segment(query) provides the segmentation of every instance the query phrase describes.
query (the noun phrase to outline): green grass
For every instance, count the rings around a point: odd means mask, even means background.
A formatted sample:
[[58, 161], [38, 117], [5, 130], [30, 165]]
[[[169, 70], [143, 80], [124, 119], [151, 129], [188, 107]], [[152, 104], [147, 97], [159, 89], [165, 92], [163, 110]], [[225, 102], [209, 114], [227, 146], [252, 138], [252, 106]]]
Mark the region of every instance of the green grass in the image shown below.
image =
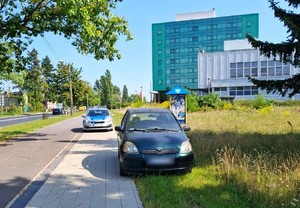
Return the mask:
[[247, 207], [300, 207], [300, 107], [292, 106], [288, 107], [269, 107], [258, 110], [244, 108], [228, 111], [220, 111], [198, 112], [188, 114], [188, 124], [192, 130], [187, 133], [192, 142], [195, 154], [195, 165], [191, 173], [182, 175], [152, 175], [134, 178], [143, 204], [145, 208], [194, 207], [206, 207], [227, 208], [236, 207], [240, 208]]
[[[145, 208], [181, 208], [188, 207], [227, 208], [259, 207], [263, 208], [274, 207], [300, 207], [300, 106], [266, 108], [257, 111], [246, 108], [228, 111], [220, 111], [198, 112], [188, 114], [188, 124], [193, 129], [187, 133], [192, 142], [195, 154], [195, 165], [191, 173], [180, 175], [150, 175], [134, 178], [140, 197]], [[71, 117], [68, 116], [57, 116], [50, 119], [41, 120], [0, 129], [0, 141], [13, 138], [19, 135], [25, 134], [45, 126]], [[125, 110], [113, 110], [115, 125], [119, 125]]]
[[[71, 116], [69, 115], [59, 115], [61, 116], [56, 116], [50, 117], [46, 119], [37, 120], [29, 122], [14, 125], [0, 128], [0, 142], [4, 142], [22, 135], [29, 133], [33, 131], [52, 124], [71, 118]], [[83, 112], [75, 112], [73, 116], [74, 117], [83, 114]]]

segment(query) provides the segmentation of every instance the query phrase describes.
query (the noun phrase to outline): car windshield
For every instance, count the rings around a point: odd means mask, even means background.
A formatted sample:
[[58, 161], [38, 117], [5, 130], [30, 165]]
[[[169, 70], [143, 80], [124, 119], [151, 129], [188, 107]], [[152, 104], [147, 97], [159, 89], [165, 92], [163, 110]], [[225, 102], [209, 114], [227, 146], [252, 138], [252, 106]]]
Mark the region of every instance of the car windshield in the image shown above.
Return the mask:
[[86, 115], [91, 116], [108, 116], [109, 114], [108, 110], [89, 110], [88, 114]]
[[149, 112], [145, 113], [135, 113], [130, 115], [129, 120], [127, 126], [127, 130], [136, 131], [179, 131], [182, 129], [181, 128], [176, 119], [171, 113], [165, 112], [159, 112], [151, 113], [153, 112]]

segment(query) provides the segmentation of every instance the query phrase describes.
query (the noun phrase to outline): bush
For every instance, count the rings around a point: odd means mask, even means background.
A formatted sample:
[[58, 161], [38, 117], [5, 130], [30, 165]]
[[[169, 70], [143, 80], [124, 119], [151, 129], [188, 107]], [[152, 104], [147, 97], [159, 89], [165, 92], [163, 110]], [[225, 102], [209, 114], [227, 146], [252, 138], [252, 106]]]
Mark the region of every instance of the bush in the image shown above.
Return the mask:
[[220, 99], [219, 94], [217, 94], [209, 93], [209, 94], [204, 96], [200, 96], [198, 100], [198, 106], [201, 108], [218, 108], [223, 106], [223, 101]]
[[255, 99], [251, 101], [252, 107], [256, 109], [259, 109], [267, 107], [272, 105], [274, 103], [270, 100], [266, 99], [263, 95], [259, 94], [257, 95], [255, 95]]
[[190, 112], [197, 112], [195, 111], [199, 110], [198, 101], [198, 96], [194, 93], [187, 95], [187, 111]]

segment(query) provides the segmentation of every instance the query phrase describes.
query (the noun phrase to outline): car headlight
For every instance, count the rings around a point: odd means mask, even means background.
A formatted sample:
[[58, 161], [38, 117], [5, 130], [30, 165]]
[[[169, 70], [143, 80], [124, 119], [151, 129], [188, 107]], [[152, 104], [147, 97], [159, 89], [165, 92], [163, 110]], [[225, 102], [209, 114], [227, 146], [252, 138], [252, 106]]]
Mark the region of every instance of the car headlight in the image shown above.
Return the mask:
[[136, 146], [131, 142], [127, 142], [129, 141], [125, 142], [124, 146], [123, 147], [123, 152], [131, 154], [139, 154], [139, 152]]
[[87, 123], [90, 123], [91, 121], [90, 117], [86, 117], [85, 120]]
[[105, 122], [112, 122], [112, 118], [110, 117], [106, 117], [105, 120]]
[[185, 141], [181, 144], [180, 153], [187, 153], [192, 151], [192, 147], [190, 142], [189, 141]]

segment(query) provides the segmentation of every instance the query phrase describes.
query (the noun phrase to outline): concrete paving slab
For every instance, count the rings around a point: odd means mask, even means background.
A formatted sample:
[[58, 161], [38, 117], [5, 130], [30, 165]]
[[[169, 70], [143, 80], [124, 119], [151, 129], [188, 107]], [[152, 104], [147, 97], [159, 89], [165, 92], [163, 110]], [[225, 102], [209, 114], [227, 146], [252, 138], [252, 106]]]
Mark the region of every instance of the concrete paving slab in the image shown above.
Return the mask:
[[87, 208], [95, 207], [112, 208], [142, 208], [142, 204], [135, 185], [132, 178], [119, 176], [119, 171], [117, 153], [117, 147], [116, 134], [113, 130], [112, 132], [92, 132], [84, 133], [76, 144], [72, 148], [38, 191], [29, 202], [26, 207], [29, 208], [39, 208], [37, 207], [48, 208], [78, 207]]

